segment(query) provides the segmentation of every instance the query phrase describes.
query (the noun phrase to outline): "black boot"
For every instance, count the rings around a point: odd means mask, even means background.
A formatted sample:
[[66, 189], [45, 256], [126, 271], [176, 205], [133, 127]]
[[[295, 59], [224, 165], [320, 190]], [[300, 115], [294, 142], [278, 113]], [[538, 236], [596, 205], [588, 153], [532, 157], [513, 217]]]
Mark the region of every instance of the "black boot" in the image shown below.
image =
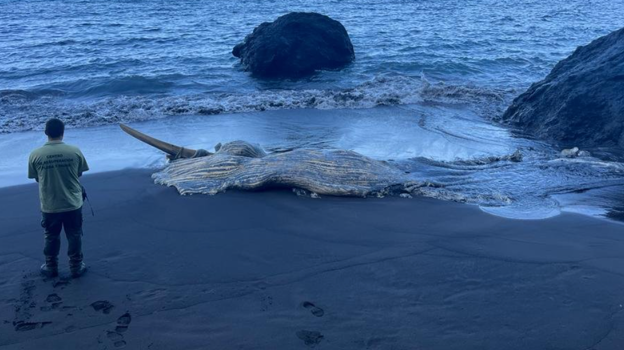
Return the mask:
[[84, 262], [80, 262], [80, 263], [76, 265], [70, 266], [71, 277], [73, 278], [77, 278], [81, 276], [87, 271], [87, 267], [85, 263]]
[[46, 277], [51, 278], [58, 277], [58, 266], [47, 263], [45, 263], [41, 266], [40, 270], [42, 274]]

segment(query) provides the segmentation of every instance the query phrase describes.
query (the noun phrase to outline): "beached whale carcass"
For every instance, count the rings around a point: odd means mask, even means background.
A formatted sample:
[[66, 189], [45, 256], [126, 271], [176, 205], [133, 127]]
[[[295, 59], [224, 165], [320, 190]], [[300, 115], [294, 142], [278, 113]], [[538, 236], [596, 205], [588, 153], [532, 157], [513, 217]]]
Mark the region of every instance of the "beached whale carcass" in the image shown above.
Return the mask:
[[231, 189], [250, 190], [277, 187], [297, 188], [323, 195], [346, 196], [378, 196], [393, 193], [408, 192], [410, 187], [418, 185], [409, 181], [404, 172], [386, 162], [375, 160], [352, 151], [337, 149], [300, 149], [276, 153], [266, 153], [261, 147], [242, 141], [234, 141], [215, 147], [215, 152], [189, 149], [170, 144], [141, 133], [122, 124], [121, 128], [132, 136], [167, 153], [173, 161], [166, 167], [153, 175], [156, 183], [174, 187], [182, 194], [215, 194]]

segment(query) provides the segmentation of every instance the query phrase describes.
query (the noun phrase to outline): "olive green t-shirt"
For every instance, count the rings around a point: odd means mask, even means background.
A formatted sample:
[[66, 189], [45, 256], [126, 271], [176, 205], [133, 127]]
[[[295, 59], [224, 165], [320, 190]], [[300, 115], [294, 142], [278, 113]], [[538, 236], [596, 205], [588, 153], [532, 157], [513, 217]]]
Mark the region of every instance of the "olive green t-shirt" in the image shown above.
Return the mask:
[[41, 206], [41, 211], [45, 213], [56, 213], [70, 211], [81, 208], [83, 204], [82, 193], [82, 189], [79, 179], [83, 172], [89, 170], [87, 163], [81, 151], [76, 147], [66, 144], [61, 141], [50, 141], [43, 146], [33, 151], [29, 156], [28, 177], [36, 179], [39, 184], [39, 191]]

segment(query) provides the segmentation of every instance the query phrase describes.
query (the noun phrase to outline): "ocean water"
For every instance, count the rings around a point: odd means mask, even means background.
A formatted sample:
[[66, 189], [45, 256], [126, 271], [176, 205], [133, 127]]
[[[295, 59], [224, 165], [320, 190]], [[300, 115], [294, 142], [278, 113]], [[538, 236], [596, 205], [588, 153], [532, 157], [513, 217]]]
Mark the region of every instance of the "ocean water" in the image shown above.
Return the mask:
[[[418, 179], [437, 184], [423, 195], [478, 204], [489, 213], [516, 218], [544, 218], [568, 211], [618, 219], [624, 215], [624, 168], [621, 155], [605, 150], [590, 150], [601, 158], [561, 159], [558, 148], [491, 122], [502, 113], [511, 100], [535, 81], [542, 79], [557, 62], [581, 46], [624, 25], [624, 1], [554, 0], [457, 0], [371, 1], [367, 0], [207, 1], [77, 1], [4, 0], [0, 2], [0, 146], [0, 187], [24, 182], [24, 162], [30, 150], [43, 141], [42, 124], [49, 117], [58, 116], [68, 123], [68, 141], [81, 145], [97, 172], [128, 167], [163, 167], [163, 156], [122, 134], [116, 126], [121, 121], [169, 141], [191, 147], [207, 147], [236, 138], [259, 143], [271, 151], [305, 147], [337, 147], [351, 149], [380, 160], [391, 160]], [[352, 38], [357, 60], [341, 71], [325, 71], [299, 81], [266, 81], [254, 79], [240, 67], [230, 50], [257, 26], [292, 11], [312, 11], [326, 14], [343, 23]], [[524, 156], [519, 164], [504, 159], [518, 149]]]

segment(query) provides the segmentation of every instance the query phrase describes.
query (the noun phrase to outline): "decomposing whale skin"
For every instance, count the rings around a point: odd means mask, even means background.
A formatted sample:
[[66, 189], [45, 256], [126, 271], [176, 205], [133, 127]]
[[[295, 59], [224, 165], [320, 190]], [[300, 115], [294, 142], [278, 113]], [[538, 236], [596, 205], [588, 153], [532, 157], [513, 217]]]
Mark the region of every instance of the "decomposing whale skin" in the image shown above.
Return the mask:
[[174, 187], [182, 194], [200, 193], [205, 194], [216, 194], [230, 189], [249, 190], [277, 187], [298, 188], [322, 195], [367, 197], [384, 195], [392, 190], [393, 186], [404, 187], [407, 181], [404, 173], [384, 162], [371, 159], [355, 152], [336, 149], [299, 149], [281, 153], [266, 154], [258, 147], [243, 141], [235, 141], [224, 145], [215, 153], [209, 156], [178, 160], [171, 163], [165, 168], [152, 176], [156, 183]]
[[182, 194], [216, 194], [230, 189], [249, 190], [277, 187], [295, 188], [302, 189], [321, 195], [346, 196], [381, 196], [392, 193], [408, 192], [422, 184], [410, 181], [404, 172], [386, 162], [372, 159], [352, 151], [336, 149], [298, 149], [286, 152], [268, 154], [259, 146], [243, 141], [235, 141], [216, 146], [214, 153], [204, 150], [188, 149], [158, 140], [122, 124], [121, 128], [127, 133], [136, 138], [167, 153], [172, 162], [166, 167], [152, 176], [157, 184], [175, 187]]

